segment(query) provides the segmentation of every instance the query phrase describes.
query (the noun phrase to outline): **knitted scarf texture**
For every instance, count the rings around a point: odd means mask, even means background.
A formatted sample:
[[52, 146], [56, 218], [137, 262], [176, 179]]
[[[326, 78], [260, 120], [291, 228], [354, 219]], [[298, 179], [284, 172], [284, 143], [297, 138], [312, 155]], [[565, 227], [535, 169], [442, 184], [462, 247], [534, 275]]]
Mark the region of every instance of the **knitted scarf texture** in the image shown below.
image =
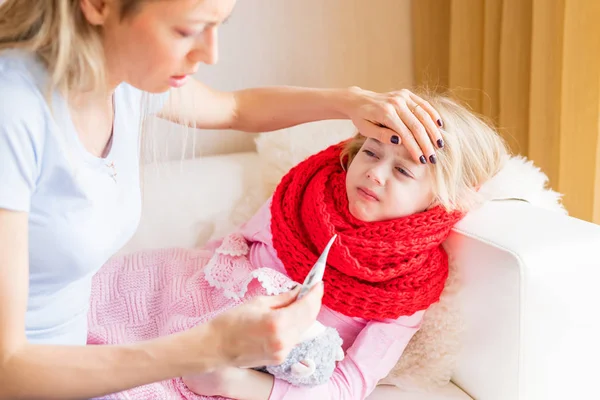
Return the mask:
[[353, 217], [349, 211], [345, 183], [346, 173], [340, 162], [341, 143], [330, 147], [310, 157], [290, 170], [278, 186], [273, 196], [271, 227], [274, 247], [287, 272], [294, 281], [302, 282], [334, 233], [338, 236], [330, 251], [324, 276], [325, 290], [323, 304], [347, 316], [368, 319], [393, 319], [426, 309], [439, 299], [448, 275], [448, 257], [442, 246], [453, 226], [464, 216], [457, 212], [448, 212], [440, 206], [399, 219], [377, 222], [363, 222]]

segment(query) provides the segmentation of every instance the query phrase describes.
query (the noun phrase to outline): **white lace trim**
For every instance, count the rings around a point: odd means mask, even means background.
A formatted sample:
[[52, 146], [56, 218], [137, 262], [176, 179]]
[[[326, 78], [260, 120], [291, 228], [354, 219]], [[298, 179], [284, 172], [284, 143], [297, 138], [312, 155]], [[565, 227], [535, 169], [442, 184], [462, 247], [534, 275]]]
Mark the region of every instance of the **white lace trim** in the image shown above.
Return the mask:
[[248, 255], [249, 251], [249, 247], [247, 242], [243, 235], [238, 233], [234, 233], [225, 237], [223, 241], [220, 246], [216, 250], [216, 252], [224, 255], [235, 256], [244, 256]]
[[253, 271], [251, 275], [258, 280], [261, 285], [266, 291], [268, 295], [277, 295], [291, 290], [297, 283], [292, 280], [285, 275], [277, 271], [270, 268], [263, 267]]
[[222, 290], [225, 297], [233, 299], [240, 300], [246, 295], [250, 283], [255, 278], [265, 290], [268, 295], [277, 295], [290, 290], [297, 283], [281, 273], [268, 267], [254, 268], [248, 258], [248, 254], [250, 249], [243, 235], [237, 233], [233, 233], [224, 238], [223, 242], [216, 250], [204, 269], [205, 278], [211, 286]]

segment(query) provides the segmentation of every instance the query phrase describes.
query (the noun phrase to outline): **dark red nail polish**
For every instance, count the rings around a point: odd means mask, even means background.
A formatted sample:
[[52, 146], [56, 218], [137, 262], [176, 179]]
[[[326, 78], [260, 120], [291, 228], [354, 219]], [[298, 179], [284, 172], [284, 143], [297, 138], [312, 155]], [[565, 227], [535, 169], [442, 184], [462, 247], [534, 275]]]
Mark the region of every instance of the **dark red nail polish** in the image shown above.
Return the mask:
[[437, 142], [437, 144], [439, 148], [443, 148], [444, 147], [444, 143], [442, 139], [438, 139]]
[[442, 120], [440, 119], [438, 119], [437, 122], [438, 126], [441, 127], [443, 126]]
[[427, 160], [426, 162], [426, 159], [424, 155], [421, 155], [419, 159], [419, 160], [422, 164], [426, 164]]
[[429, 156], [429, 159], [432, 164], [436, 164], [437, 160], [435, 155], [433, 154]]
[[393, 135], [390, 140], [392, 144], [398, 144], [399, 142], [399, 137], [395, 135]]

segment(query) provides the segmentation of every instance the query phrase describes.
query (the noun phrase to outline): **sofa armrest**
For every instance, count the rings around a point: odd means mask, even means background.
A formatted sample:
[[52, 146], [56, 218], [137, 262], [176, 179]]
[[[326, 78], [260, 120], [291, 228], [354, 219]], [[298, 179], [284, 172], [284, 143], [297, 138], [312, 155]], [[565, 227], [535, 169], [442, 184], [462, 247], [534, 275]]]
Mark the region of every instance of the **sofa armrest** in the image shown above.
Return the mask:
[[447, 242], [449, 254], [456, 260], [462, 285], [460, 299], [466, 322], [464, 345], [453, 381], [474, 398], [485, 400], [538, 400], [588, 398], [596, 388], [597, 361], [600, 357], [600, 320], [598, 316], [600, 263], [597, 251], [600, 247], [600, 226], [570, 217], [563, 214], [535, 207], [523, 202], [491, 202], [468, 216], [457, 225]]

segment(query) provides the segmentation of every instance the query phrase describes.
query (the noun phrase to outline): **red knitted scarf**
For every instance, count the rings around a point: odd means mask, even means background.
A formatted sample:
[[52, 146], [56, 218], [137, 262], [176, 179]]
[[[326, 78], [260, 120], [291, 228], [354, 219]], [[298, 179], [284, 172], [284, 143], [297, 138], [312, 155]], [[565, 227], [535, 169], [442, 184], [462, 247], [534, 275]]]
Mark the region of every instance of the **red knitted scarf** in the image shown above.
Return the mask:
[[462, 216], [459, 212], [449, 213], [440, 207], [399, 219], [379, 222], [363, 222], [350, 215], [345, 186], [345, 172], [341, 166], [340, 159], [341, 143], [312, 156], [295, 167], [284, 177], [274, 193], [271, 209], [272, 215], [271, 227], [274, 247], [287, 272], [294, 281], [302, 282], [331, 237], [337, 232], [338, 236], [330, 251], [324, 276], [325, 290], [323, 303], [332, 309], [348, 316], [369, 319], [397, 318], [425, 309], [438, 300], [448, 275], [448, 258], [441, 244]]

